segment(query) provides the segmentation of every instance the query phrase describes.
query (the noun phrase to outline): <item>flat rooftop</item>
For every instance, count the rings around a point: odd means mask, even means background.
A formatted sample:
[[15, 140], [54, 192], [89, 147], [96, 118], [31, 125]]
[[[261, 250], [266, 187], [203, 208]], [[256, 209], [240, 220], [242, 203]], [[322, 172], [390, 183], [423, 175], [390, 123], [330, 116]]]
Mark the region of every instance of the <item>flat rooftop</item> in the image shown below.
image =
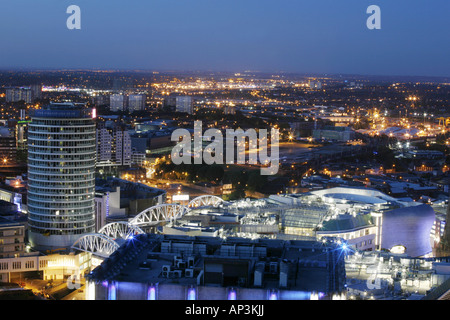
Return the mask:
[[[341, 284], [345, 283], [345, 275], [339, 274], [335, 267], [344, 256], [339, 243], [332, 241], [325, 242], [311, 241], [232, 238], [224, 239], [212, 237], [196, 237], [169, 235], [141, 234], [126, 242], [98, 267], [91, 272], [87, 277], [95, 282], [112, 281], [139, 283], [175, 284], [184, 286], [193, 285], [220, 286], [222, 282], [217, 279], [218, 275], [227, 281], [227, 277], [234, 277], [238, 273], [245, 278], [245, 287], [254, 287], [254, 271], [263, 269], [264, 273], [264, 288], [278, 288], [281, 270], [289, 270], [289, 289], [323, 292], [327, 292], [329, 285], [329, 279], [341, 279]], [[269, 265], [276, 265], [276, 270], [268, 270]], [[209, 279], [204, 275], [209, 272]], [[331, 262], [334, 268], [328, 267]], [[217, 268], [224, 270], [218, 273]]]

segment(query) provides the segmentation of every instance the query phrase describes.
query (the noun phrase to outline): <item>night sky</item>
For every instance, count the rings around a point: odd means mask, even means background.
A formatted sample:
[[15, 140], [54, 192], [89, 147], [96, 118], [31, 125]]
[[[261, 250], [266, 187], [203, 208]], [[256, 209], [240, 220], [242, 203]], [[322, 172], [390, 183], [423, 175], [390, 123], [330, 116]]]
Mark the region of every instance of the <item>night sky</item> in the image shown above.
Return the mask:
[[[211, 0], [108, 0], [1, 0], [0, 5], [0, 68], [74, 68], [172, 70], [251, 71], [346, 74], [438, 76], [450, 76], [450, 0]], [[81, 7], [81, 30], [70, 30], [66, 28], [67, 7], [73, 4]], [[367, 7], [374, 4], [381, 8], [381, 30], [370, 30], [366, 27]]]

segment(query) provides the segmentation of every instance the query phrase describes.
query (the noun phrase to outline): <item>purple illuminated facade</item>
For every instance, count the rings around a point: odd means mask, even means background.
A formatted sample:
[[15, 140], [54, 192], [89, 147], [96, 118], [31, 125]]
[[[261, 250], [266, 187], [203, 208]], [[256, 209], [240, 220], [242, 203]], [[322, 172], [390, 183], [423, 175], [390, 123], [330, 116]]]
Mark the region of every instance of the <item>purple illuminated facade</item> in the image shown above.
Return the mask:
[[395, 247], [404, 247], [406, 255], [413, 257], [419, 257], [427, 254], [432, 251], [430, 237], [430, 232], [435, 220], [435, 215], [434, 210], [428, 205], [424, 204], [422, 205], [405, 207], [388, 211], [383, 214], [383, 218], [381, 242], [381, 248], [389, 250]]

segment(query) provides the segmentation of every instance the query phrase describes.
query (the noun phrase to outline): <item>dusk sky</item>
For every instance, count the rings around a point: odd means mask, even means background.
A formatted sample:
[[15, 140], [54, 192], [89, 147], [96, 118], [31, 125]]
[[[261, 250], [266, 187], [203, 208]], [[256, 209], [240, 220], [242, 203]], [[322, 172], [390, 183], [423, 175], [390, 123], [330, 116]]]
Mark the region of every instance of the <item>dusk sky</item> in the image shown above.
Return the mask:
[[[0, 6], [0, 68], [89, 68], [171, 70], [253, 71], [384, 75], [450, 76], [450, 1], [446, 0], [264, 0], [105, 0], [2, 0]], [[81, 30], [70, 30], [66, 28], [67, 7], [73, 4], [81, 7]], [[381, 30], [370, 30], [366, 27], [367, 7], [373, 4], [381, 7]]]

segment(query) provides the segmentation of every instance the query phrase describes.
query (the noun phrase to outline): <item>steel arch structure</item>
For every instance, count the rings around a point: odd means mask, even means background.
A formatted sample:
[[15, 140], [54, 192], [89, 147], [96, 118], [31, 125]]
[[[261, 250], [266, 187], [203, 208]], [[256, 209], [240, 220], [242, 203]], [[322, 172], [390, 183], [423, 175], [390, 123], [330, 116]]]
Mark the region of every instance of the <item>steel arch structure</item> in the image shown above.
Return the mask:
[[210, 206], [217, 206], [225, 201], [221, 198], [217, 196], [211, 195], [204, 195], [195, 198], [190, 201], [188, 205], [189, 208], [203, 207]]
[[189, 209], [185, 206], [177, 204], [160, 204], [146, 209], [129, 221], [130, 224], [136, 226], [151, 226], [159, 224], [161, 222], [167, 222], [176, 220], [182, 217]]
[[72, 248], [78, 250], [92, 253], [93, 254], [105, 258], [109, 257], [113, 252], [119, 248], [119, 244], [115, 241], [104, 234], [86, 234], [79, 238], [72, 246]]
[[126, 240], [132, 236], [145, 233], [145, 232], [136, 225], [133, 225], [127, 222], [123, 221], [118, 221], [107, 224], [101, 228], [98, 232], [99, 234], [103, 234], [110, 238], [115, 239], [122, 239]]

